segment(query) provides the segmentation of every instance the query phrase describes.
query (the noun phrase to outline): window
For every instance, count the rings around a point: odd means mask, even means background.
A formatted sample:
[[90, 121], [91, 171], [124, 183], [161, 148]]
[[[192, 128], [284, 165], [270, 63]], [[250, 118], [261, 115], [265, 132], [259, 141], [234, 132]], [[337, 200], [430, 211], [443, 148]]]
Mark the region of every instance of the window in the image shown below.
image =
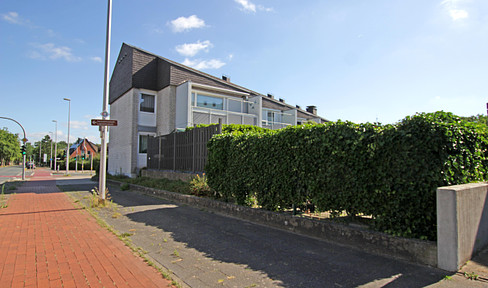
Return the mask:
[[227, 99], [228, 103], [228, 110], [232, 112], [236, 112], [241, 113], [242, 111], [242, 102], [241, 100]]
[[148, 135], [139, 135], [139, 153], [147, 153]]
[[282, 112], [278, 110], [273, 110], [263, 109], [262, 112], [262, 120], [267, 122], [268, 124], [277, 123], [281, 123], [282, 119]]
[[155, 95], [141, 94], [140, 105], [140, 110], [141, 112], [145, 112], [154, 113], [155, 101]]
[[268, 111], [267, 114], [267, 121], [270, 122], [274, 122], [274, 113], [272, 111]]
[[197, 97], [197, 106], [200, 107], [215, 109], [219, 110], [223, 110], [223, 98], [220, 98], [203, 95], [198, 94]]

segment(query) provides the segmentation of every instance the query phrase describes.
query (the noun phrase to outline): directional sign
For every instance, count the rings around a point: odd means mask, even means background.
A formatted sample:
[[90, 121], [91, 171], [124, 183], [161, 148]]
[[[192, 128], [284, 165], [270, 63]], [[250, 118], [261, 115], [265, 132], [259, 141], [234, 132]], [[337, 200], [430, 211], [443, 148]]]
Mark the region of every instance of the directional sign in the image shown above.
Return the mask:
[[97, 119], [91, 119], [91, 125], [94, 126], [116, 126], [118, 125], [117, 120], [113, 120]]

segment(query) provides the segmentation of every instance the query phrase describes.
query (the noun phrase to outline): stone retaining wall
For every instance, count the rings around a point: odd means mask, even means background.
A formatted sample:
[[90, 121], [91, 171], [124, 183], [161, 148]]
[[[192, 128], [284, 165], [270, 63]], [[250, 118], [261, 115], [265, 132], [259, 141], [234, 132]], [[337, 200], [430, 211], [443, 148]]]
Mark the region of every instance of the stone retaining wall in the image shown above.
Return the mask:
[[153, 170], [149, 169], [147, 170], [141, 170], [141, 176], [143, 177], [156, 178], [164, 178], [172, 180], [179, 180], [183, 181], [188, 182], [198, 174], [194, 173], [190, 173], [178, 172], [171, 171], [157, 170]]
[[[437, 267], [437, 247], [436, 242], [396, 237], [353, 225], [343, 225], [327, 221], [322, 221], [289, 215], [285, 213], [281, 213], [246, 207], [205, 198], [165, 191], [131, 184], [130, 188], [137, 191], [160, 196], [168, 200], [202, 208], [218, 213], [246, 220], [255, 223], [289, 231], [292, 232], [313, 237], [362, 250], [370, 253], [392, 257], [412, 262]], [[112, 183], [120, 185], [120, 182], [109, 180]]]

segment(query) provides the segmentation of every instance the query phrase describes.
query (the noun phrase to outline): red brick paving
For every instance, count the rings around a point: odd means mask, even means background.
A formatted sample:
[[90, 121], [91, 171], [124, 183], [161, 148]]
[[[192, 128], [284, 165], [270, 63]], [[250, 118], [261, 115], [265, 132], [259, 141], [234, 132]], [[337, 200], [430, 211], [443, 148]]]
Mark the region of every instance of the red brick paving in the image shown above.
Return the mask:
[[57, 189], [54, 179], [46, 169], [37, 169], [32, 177], [10, 196], [7, 208], [0, 209], [0, 287], [166, 287], [171, 284], [154, 269], [146, 264], [110, 232], [100, 227], [86, 211], [76, 208], [68, 196]]

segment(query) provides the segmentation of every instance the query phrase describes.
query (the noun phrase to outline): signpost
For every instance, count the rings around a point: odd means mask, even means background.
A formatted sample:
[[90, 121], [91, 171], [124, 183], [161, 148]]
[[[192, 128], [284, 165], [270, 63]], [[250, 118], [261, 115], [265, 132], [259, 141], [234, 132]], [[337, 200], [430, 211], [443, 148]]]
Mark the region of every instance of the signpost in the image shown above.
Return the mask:
[[[118, 123], [117, 120], [101, 119], [91, 119], [91, 126], [99, 126], [101, 134], [102, 145], [100, 163], [99, 192], [103, 201], [105, 201], [106, 175], [106, 145], [107, 141], [106, 136], [107, 136], [106, 132], [108, 127], [106, 126], [117, 126]], [[102, 114], [103, 118], [108, 117], [108, 112], [106, 112], [106, 97], [107, 93], [105, 91], [104, 96], [104, 111]], [[109, 16], [111, 9], [111, 1], [109, 1]], [[104, 75], [107, 77], [108, 74]]]
[[118, 124], [117, 120], [99, 119], [91, 119], [91, 125], [94, 126], [117, 126]]

